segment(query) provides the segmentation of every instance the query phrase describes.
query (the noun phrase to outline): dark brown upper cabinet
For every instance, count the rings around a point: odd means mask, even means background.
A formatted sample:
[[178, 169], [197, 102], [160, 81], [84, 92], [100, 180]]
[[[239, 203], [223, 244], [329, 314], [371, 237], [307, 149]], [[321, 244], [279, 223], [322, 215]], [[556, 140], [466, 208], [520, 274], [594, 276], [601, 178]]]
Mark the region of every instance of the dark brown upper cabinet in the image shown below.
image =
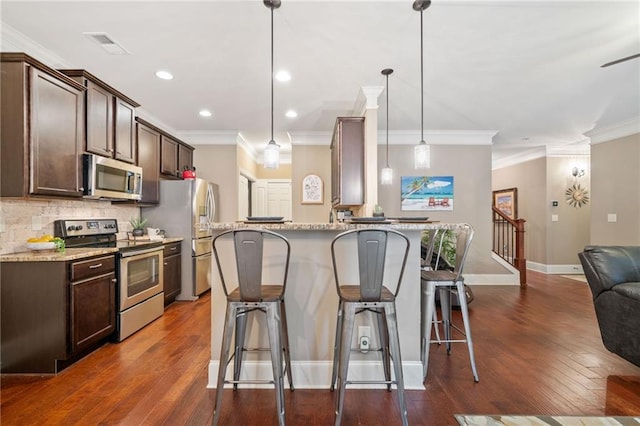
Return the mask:
[[136, 158], [135, 109], [140, 105], [93, 75], [85, 70], [60, 70], [61, 72], [77, 81], [86, 87], [85, 104], [85, 151], [99, 155], [135, 164]]
[[137, 146], [138, 152], [137, 154], [138, 164], [143, 170], [142, 195], [140, 203], [151, 204], [155, 204], [159, 203], [160, 158], [160, 146], [161, 134], [159, 130], [149, 123], [137, 117]]
[[161, 166], [160, 171], [163, 177], [180, 179], [183, 171], [192, 168], [193, 147], [177, 140], [171, 136], [163, 134], [161, 138]]
[[0, 53], [2, 72], [0, 76], [1, 91], [0, 96], [0, 156], [1, 160], [0, 175], [0, 195], [4, 197], [23, 197], [31, 195], [82, 197], [81, 161], [83, 133], [83, 99], [84, 87], [73, 80], [23, 53]]
[[360, 206], [364, 204], [365, 183], [364, 158], [364, 117], [337, 117], [335, 125], [331, 145], [331, 180], [332, 202], [333, 207], [350, 206]]

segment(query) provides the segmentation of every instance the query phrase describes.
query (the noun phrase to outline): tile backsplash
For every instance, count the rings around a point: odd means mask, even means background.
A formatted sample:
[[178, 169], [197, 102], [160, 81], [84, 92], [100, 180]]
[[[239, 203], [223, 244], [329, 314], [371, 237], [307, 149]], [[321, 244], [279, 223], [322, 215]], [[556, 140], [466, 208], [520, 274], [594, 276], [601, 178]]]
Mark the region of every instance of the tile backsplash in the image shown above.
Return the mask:
[[[109, 201], [81, 200], [6, 200], [2, 199], [0, 203], [0, 254], [5, 254], [27, 250], [26, 245], [26, 240], [31, 237], [36, 237], [46, 234], [53, 234], [54, 221], [60, 219], [82, 219], [101, 218], [118, 219], [118, 239], [127, 239], [127, 233], [130, 229], [129, 219], [139, 215], [139, 207], [123, 204], [113, 204]], [[39, 225], [41, 230], [32, 230]]]

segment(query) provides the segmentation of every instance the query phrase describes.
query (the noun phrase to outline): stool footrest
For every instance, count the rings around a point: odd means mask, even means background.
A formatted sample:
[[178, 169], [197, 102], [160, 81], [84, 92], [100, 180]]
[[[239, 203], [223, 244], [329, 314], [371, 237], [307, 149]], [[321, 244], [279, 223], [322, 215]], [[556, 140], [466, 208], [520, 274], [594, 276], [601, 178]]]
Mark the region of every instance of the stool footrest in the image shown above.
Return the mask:
[[347, 384], [392, 384], [397, 385], [397, 381], [373, 380], [366, 380], [350, 381], [348, 380], [344, 383]]
[[224, 383], [227, 384], [274, 384], [274, 380], [225, 380]]

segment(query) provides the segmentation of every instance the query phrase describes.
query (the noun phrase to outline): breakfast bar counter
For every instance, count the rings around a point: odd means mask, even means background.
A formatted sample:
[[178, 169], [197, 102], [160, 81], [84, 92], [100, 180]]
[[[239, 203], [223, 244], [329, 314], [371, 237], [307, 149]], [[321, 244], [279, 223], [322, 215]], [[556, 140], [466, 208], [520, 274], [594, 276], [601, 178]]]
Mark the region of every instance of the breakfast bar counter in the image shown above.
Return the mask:
[[[330, 245], [335, 236], [346, 230], [364, 227], [388, 227], [400, 231], [409, 238], [411, 246], [397, 302], [398, 322], [405, 385], [407, 389], [423, 389], [420, 355], [420, 275], [421, 235], [425, 229], [457, 229], [461, 224], [423, 222], [419, 223], [354, 224], [350, 223], [258, 223], [236, 222], [212, 224], [214, 237], [225, 230], [251, 227], [269, 229], [286, 237], [291, 245], [291, 257], [285, 298], [294, 384], [298, 388], [329, 388], [331, 375], [338, 300], [333, 273]], [[217, 269], [214, 263], [211, 293], [211, 361], [209, 367], [209, 387], [215, 388], [222, 338], [226, 301]], [[378, 352], [365, 353], [353, 352], [349, 376], [354, 380], [369, 380], [382, 378], [381, 360]], [[273, 378], [268, 351], [247, 354], [243, 366], [247, 377], [265, 379]], [[264, 318], [254, 315], [247, 328], [247, 346], [267, 346], [267, 336]], [[367, 312], [357, 316], [356, 325], [371, 325], [371, 348], [378, 347], [375, 321]], [[221, 248], [221, 264], [225, 267], [236, 267], [230, 256], [232, 250], [229, 244], [229, 249]], [[356, 326], [352, 348], [356, 348], [357, 328]], [[354, 257], [353, 262], [346, 262], [355, 269], [357, 265]], [[388, 254], [395, 252], [391, 245]], [[393, 273], [393, 264], [388, 272]], [[396, 263], [397, 271], [401, 262]]]

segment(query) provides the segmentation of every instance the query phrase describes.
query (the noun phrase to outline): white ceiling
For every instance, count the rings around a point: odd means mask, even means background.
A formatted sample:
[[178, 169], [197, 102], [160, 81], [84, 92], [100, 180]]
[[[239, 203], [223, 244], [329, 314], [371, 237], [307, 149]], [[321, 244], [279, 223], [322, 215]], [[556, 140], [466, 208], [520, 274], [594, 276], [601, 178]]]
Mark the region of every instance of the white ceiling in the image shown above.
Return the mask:
[[[602, 69], [601, 64], [640, 52], [640, 1], [533, 1], [435, 0], [424, 13], [424, 123], [427, 136], [433, 132], [495, 131], [493, 160], [542, 149], [563, 149], [586, 141], [585, 132], [637, 120], [640, 115], [640, 58]], [[2, 51], [22, 49], [54, 67], [84, 68], [141, 104], [144, 113], [189, 141], [235, 140], [238, 133], [260, 151], [270, 137], [270, 10], [257, 0], [207, 1], [1, 1]], [[420, 13], [413, 10], [411, 0], [330, 1], [284, 0], [275, 13], [275, 70], [288, 69], [293, 77], [288, 83], [275, 82], [275, 130], [278, 143], [327, 143], [336, 117], [351, 114], [362, 86], [384, 86], [383, 67], [396, 70], [389, 78], [389, 121], [390, 143], [407, 139], [407, 132], [419, 142], [420, 118]], [[129, 55], [109, 55], [82, 32], [106, 32], [129, 51]], [[380, 95], [379, 131], [385, 132], [386, 94]], [[167, 82], [153, 77], [157, 69], [169, 69], [176, 78]], [[198, 116], [200, 108], [209, 108], [215, 115], [207, 120]], [[296, 109], [298, 117], [290, 120], [283, 115], [289, 109]]]

